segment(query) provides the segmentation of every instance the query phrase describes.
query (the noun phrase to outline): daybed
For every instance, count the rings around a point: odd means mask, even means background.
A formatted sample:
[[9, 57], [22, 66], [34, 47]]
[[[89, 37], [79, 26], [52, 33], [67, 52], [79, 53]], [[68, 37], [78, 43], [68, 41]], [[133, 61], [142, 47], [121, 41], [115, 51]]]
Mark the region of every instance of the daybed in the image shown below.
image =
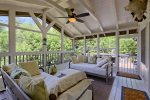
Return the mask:
[[[111, 75], [112, 76], [113, 71], [112, 67], [112, 63], [111, 58], [110, 56], [100, 57], [102, 58], [98, 58], [95, 56], [91, 56], [89, 59], [87, 56], [81, 55], [76, 55], [78, 56], [74, 56], [71, 58], [72, 60], [69, 64], [69, 68], [78, 70], [86, 72], [86, 73], [91, 75], [100, 77], [105, 78], [106, 78], [106, 83]], [[89, 61], [90, 60], [92, 61]]]
[[[5, 85], [11, 93], [14, 100], [36, 100], [39, 95], [45, 95], [45, 99], [39, 98], [37, 99], [40, 100], [84, 100], [84, 98], [89, 98], [85, 100], [92, 100], [92, 91], [87, 88], [91, 85], [91, 80], [87, 79], [86, 74], [83, 72], [76, 70], [70, 69], [66, 69], [59, 72], [55, 75], [53, 76], [44, 72], [40, 72], [40, 74], [38, 75], [32, 76], [31, 75], [32, 79], [30, 82], [26, 75], [24, 74], [22, 74], [19, 79], [19, 83], [17, 79], [17, 82], [16, 83], [16, 79], [12, 78], [12, 77], [6, 70], [5, 72], [3, 68], [1, 68], [1, 70], [3, 78]], [[37, 80], [44, 80], [43, 82], [39, 81], [41, 82], [39, 86], [32, 87], [34, 86], [32, 85], [39, 84]], [[44, 89], [41, 89], [41, 86], [44, 86], [42, 85], [46, 86], [45, 92]], [[38, 93], [37, 94], [31, 93], [36, 87], [37, 88], [34, 92]], [[27, 85], [22, 83], [27, 82]], [[46, 98], [46, 95], [48, 95], [48, 98]], [[33, 83], [34, 84], [29, 84], [33, 82]], [[34, 96], [34, 98], [31, 97]], [[36, 81], [34, 82], [32, 81]], [[29, 81], [26, 81], [27, 80]], [[30, 90], [27, 90], [28, 89]]]

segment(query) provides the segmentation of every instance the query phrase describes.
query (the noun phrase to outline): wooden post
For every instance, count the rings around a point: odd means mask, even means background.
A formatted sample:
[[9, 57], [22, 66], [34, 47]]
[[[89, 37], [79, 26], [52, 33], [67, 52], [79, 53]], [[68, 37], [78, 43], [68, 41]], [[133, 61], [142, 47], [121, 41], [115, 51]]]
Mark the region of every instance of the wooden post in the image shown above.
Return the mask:
[[62, 50], [61, 57], [62, 63], [64, 63], [64, 28], [61, 28], [61, 52]]
[[9, 10], [9, 47], [10, 59], [10, 63], [16, 63], [15, 57], [16, 49], [16, 37], [15, 24], [15, 16], [16, 18], [15, 13], [17, 13], [13, 10]]
[[119, 71], [119, 30], [118, 32], [117, 30], [116, 35], [115, 47], [116, 49], [116, 55], [115, 66], [117, 70], [115, 71]]
[[[147, 43], [148, 41], [147, 45], [148, 43], [147, 49], [147, 53], [145, 54], [149, 54], [147, 56], [148, 61], [147, 59], [148, 74], [148, 89], [150, 92], [150, 33], [149, 35], [150, 31], [150, 22], [148, 22], [147, 25]], [[150, 17], [149, 16], [149, 18], [150, 18]]]
[[42, 40], [43, 44], [43, 48], [42, 52], [43, 50], [43, 54], [44, 66], [42, 67], [46, 68], [47, 59], [46, 58], [47, 47], [46, 42], [47, 41], [46, 36], [47, 32], [46, 34], [46, 12], [44, 10], [42, 20], [42, 31], [41, 29], [42, 33]]
[[84, 36], [84, 47], [83, 52], [85, 56], [86, 54], [87, 49], [86, 40], [86, 36]]
[[75, 38], [73, 38], [72, 45], [74, 53], [75, 51]]
[[100, 49], [99, 38], [100, 40], [99, 35], [100, 34], [97, 34], [97, 57], [99, 57]]
[[138, 36], [137, 45], [138, 43], [137, 48], [137, 64], [138, 70], [137, 68], [138, 71], [139, 76], [140, 74], [140, 68], [141, 56], [141, 32], [138, 28]]

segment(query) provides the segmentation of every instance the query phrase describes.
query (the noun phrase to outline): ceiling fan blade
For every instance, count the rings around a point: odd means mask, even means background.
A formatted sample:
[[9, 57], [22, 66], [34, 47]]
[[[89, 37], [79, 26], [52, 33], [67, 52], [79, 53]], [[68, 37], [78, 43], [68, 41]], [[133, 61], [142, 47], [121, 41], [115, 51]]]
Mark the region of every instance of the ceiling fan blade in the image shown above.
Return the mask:
[[75, 20], [81, 23], [84, 23], [84, 21], [80, 19], [77, 19]]
[[67, 24], [69, 24], [70, 23], [69, 19], [66, 23]]
[[72, 16], [73, 14], [71, 13], [73, 13], [71, 9], [67, 8], [65, 8], [66, 12], [67, 12], [68, 16]]
[[76, 17], [83, 17], [91, 15], [88, 13], [83, 13], [75, 16]]
[[57, 18], [70, 18], [68, 17], [54, 17]]

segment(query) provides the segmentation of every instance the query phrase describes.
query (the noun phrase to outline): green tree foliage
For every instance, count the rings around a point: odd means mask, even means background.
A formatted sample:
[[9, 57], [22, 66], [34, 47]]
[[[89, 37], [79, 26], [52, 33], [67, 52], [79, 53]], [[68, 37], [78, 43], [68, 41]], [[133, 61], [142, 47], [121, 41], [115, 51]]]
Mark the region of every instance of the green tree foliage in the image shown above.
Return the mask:
[[6, 27], [0, 27], [0, 52], [8, 52], [8, 42], [9, 44], [8, 35], [8, 28]]
[[127, 54], [125, 53], [132, 54], [136, 54], [137, 52], [137, 41], [135, 39], [131, 38], [121, 38], [120, 41], [120, 53]]
[[[42, 33], [32, 32], [33, 31], [28, 31], [17, 29], [16, 32], [16, 51], [19, 52], [28, 52], [41, 51], [42, 49]], [[61, 37], [60, 39], [61, 34], [59, 31], [54, 28], [52, 28], [48, 31], [47, 36], [47, 50], [50, 51], [60, 51], [61, 49]], [[128, 39], [120, 39], [120, 53], [136, 53], [137, 51], [136, 46], [137, 48], [137, 43], [134, 39], [130, 38]], [[100, 39], [100, 43], [101, 53], [112, 53], [112, 51], [115, 50], [111, 48], [115, 48], [115, 37], [113, 36], [109, 37], [101, 37]], [[8, 52], [8, 42], [9, 44], [8, 36], [8, 28], [6, 27], [0, 27], [0, 52]], [[21, 19], [17, 19], [16, 24], [18, 26], [26, 28], [38, 30], [36, 25], [32, 20], [31, 22], [31, 18], [29, 18], [29, 21], [25, 21], [25, 22], [19, 20], [23, 20]], [[87, 39], [87, 52], [94, 53], [96, 53], [96, 39]], [[78, 40], [76, 42], [75, 40], [76, 52], [79, 53], [83, 53], [84, 40]], [[71, 50], [72, 50], [72, 40], [68, 38], [65, 37], [64, 40], [64, 48], [66, 51]], [[50, 35], [53, 34], [55, 35]], [[109, 48], [111, 49], [108, 49]]]
[[[120, 53], [124, 54], [129, 53], [129, 54], [133, 54], [137, 53], [137, 41], [136, 43], [135, 39], [131, 38], [126, 38], [124, 39], [120, 39], [120, 44], [119, 42], [120, 48]], [[100, 44], [99, 42], [100, 46], [100, 53], [110, 53], [108, 54], [112, 53], [116, 53], [114, 52], [115, 48], [115, 36], [112, 36], [108, 37], [101, 37], [100, 40]], [[96, 53], [96, 39], [88, 39], [86, 41], [88, 42], [86, 42], [88, 49], [88, 53]], [[76, 40], [76, 45], [78, 48], [76, 50], [77, 53], [81, 53], [83, 52], [83, 48], [84, 42], [83, 40]]]
[[16, 33], [16, 51], [19, 52], [26, 52], [41, 51], [42, 49], [42, 34], [41, 33], [37, 33], [30, 31], [20, 30], [18, 29]]

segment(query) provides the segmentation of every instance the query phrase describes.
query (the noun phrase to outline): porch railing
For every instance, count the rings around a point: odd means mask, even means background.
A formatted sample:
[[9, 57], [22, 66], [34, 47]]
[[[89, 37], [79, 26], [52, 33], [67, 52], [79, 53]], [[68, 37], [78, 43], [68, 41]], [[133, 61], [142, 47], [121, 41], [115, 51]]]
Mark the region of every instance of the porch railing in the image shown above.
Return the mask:
[[129, 73], [138, 74], [138, 69], [137, 66], [138, 68], [137, 63], [137, 56], [135, 55], [121, 54], [119, 56], [119, 71], [125, 72]]
[[[34, 60], [38, 61], [38, 63], [40, 67], [44, 67], [44, 54], [40, 52], [25, 52], [27, 53], [21, 52], [23, 53], [16, 53], [15, 56], [15, 60], [16, 64], [19, 64], [19, 62], [24, 62]], [[53, 63], [58, 64], [69, 61], [71, 54], [72, 56], [74, 52], [72, 51], [70, 52], [48, 52], [46, 55], [46, 60], [45, 58], [46, 62], [46, 66], [53, 62]], [[0, 55], [0, 66], [6, 65], [10, 63], [10, 57], [8, 53], [6, 54]]]

